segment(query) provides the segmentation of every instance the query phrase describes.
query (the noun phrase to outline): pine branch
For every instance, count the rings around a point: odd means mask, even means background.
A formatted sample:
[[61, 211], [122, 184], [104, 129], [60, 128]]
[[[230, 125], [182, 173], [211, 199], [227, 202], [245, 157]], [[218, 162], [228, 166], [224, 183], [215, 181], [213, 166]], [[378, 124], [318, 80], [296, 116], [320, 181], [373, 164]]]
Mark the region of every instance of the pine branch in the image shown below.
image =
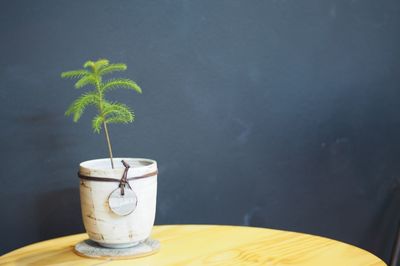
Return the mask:
[[92, 70], [94, 74], [95, 73], [100, 70], [104, 67], [109, 65], [109, 60], [105, 59], [100, 59], [94, 62], [90, 60], [84, 63], [83, 67], [85, 68], [89, 68], [89, 66]]
[[79, 120], [84, 111], [87, 106], [91, 105], [95, 105], [97, 106], [99, 102], [99, 98], [97, 92], [89, 92], [84, 94], [74, 101], [69, 107], [65, 113], [68, 116], [73, 115], [73, 121], [76, 122]]
[[101, 87], [102, 92], [106, 92], [106, 91], [115, 89], [120, 88], [131, 89], [141, 94], [142, 92], [141, 88], [133, 81], [129, 79], [125, 79], [119, 78], [117, 79], [112, 79], [103, 84], [102, 89]]
[[108, 102], [104, 104], [104, 110], [103, 114], [106, 119], [106, 123], [128, 123], [133, 122], [135, 117], [133, 112], [129, 107], [124, 104], [118, 103], [117, 102], [109, 103]]
[[94, 68], [95, 64], [93, 61], [89, 60], [90, 61], [86, 61], [83, 66], [84, 68], [88, 68], [89, 67]]
[[94, 68], [97, 70], [99, 70], [104, 67], [109, 65], [109, 60], [105, 59], [100, 59], [95, 62], [94, 63]]
[[82, 69], [78, 70], [75, 70], [64, 72], [61, 73], [61, 77], [64, 78], [80, 78], [85, 76], [89, 74], [90, 74], [90, 72], [86, 70]]
[[104, 119], [102, 116], [98, 115], [97, 115], [93, 118], [92, 123], [92, 127], [95, 133], [100, 133]]
[[79, 89], [85, 86], [90, 84], [91, 85], [95, 85], [96, 83], [96, 79], [93, 74], [91, 74], [83, 77], [74, 84], [75, 88]]
[[126, 64], [120, 63], [116, 64], [111, 64], [102, 68], [99, 72], [99, 74], [100, 76], [112, 73], [118, 71], [125, 71], [127, 68]]

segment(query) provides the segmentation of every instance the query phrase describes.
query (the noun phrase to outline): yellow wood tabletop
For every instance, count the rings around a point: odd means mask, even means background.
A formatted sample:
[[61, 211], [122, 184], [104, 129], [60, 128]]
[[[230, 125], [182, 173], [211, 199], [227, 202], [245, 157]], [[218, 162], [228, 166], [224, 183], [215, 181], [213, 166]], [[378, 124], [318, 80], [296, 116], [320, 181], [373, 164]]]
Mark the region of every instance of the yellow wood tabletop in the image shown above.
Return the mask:
[[205, 225], [169, 225], [167, 226], [154, 226], [152, 237], [161, 241], [161, 249], [158, 253], [145, 257], [128, 260], [108, 260], [90, 259], [78, 256], [72, 251], [75, 244], [87, 238], [86, 234], [72, 235], [33, 244], [16, 250], [0, 257], [0, 265], [109, 265], [123, 265], [148, 266], [171, 265], [177, 266], [184, 265], [212, 265], [216, 266], [229, 265], [268, 265], [281, 266], [288, 265], [345, 266], [382, 266], [386, 265], [382, 260], [368, 252], [359, 248], [337, 241], [321, 237], [306, 234], [284, 231], [250, 227]]

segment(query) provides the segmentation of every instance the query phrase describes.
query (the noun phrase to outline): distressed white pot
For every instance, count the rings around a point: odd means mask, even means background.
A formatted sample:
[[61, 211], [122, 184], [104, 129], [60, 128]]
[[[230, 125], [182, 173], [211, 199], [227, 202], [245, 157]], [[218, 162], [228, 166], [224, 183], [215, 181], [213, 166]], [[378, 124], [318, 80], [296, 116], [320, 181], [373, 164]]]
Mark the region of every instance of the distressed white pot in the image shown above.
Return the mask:
[[153, 160], [138, 158], [114, 158], [115, 169], [111, 168], [110, 159], [101, 159], [86, 161], [81, 163], [79, 173], [84, 176], [93, 177], [121, 179], [125, 169], [121, 162], [122, 159], [130, 165], [127, 176], [128, 178], [148, 175], [154, 172], [154, 175], [136, 180], [128, 181], [136, 195], [138, 200], [136, 209], [131, 214], [124, 216], [120, 216], [114, 213], [110, 208], [108, 202], [109, 195], [118, 188], [119, 182], [108, 182], [88, 180], [81, 178], [80, 185], [80, 192], [82, 215], [85, 228], [91, 240], [96, 242], [103, 246], [114, 248], [121, 248], [135, 245], [149, 237], [154, 223], [156, 208], [157, 180], [157, 163]]

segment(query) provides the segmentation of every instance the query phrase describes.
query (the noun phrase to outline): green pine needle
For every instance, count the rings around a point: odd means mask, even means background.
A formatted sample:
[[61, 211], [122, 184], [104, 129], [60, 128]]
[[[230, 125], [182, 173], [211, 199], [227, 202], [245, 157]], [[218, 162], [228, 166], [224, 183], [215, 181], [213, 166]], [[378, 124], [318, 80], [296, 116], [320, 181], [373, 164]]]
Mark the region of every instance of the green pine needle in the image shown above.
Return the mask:
[[120, 63], [116, 64], [111, 64], [102, 68], [101, 69], [99, 72], [100, 75], [104, 75], [112, 73], [118, 71], [125, 71], [127, 68], [126, 64]]
[[77, 70], [69, 71], [61, 73], [61, 77], [64, 78], [80, 78], [85, 76], [89, 74], [90, 74], [90, 72], [82, 69], [83, 70]]
[[92, 74], [88, 74], [79, 79], [75, 84], [75, 88], [79, 89], [87, 85], [96, 85], [96, 77]]
[[94, 68], [98, 70], [99, 70], [104, 67], [108, 65], [109, 65], [109, 60], [105, 59], [99, 59], [98, 61], [94, 62]]
[[141, 94], [142, 92], [141, 88], [133, 81], [129, 79], [125, 79], [119, 78], [117, 79], [113, 79], [105, 83], [103, 87], [102, 86], [102, 91], [105, 92], [109, 90], [111, 90], [119, 88], [131, 89]]
[[98, 106], [99, 101], [99, 97], [97, 93], [95, 92], [87, 92], [89, 93], [85, 93], [82, 95], [71, 104], [65, 113], [68, 116], [73, 115], [73, 121], [76, 122], [79, 120], [84, 111], [87, 106], [92, 105]]
[[95, 133], [100, 133], [102, 126], [102, 124], [104, 123], [104, 119], [102, 116], [98, 115], [97, 115], [93, 118], [92, 123], [92, 127]]
[[91, 67], [93, 69], [95, 65], [95, 63], [94, 62], [89, 60], [90, 61], [86, 61], [83, 66], [85, 68]]
[[111, 103], [105, 103], [104, 108], [104, 112], [107, 117], [106, 122], [109, 123], [128, 123], [133, 122], [135, 117], [133, 111], [127, 106], [123, 104], [115, 102]]

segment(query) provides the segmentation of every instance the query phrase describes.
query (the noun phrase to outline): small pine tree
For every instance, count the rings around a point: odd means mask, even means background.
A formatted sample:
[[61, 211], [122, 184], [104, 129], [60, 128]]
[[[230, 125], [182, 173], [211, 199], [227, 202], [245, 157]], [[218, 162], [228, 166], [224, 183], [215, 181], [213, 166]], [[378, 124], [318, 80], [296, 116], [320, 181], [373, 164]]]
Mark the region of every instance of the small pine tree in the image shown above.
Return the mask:
[[118, 78], [109, 80], [104, 82], [103, 77], [104, 75], [119, 71], [125, 71], [127, 68], [126, 64], [120, 63], [114, 64], [110, 64], [107, 59], [101, 59], [94, 62], [92, 61], [88, 61], [83, 65], [84, 69], [74, 70], [61, 73], [61, 78], [74, 78], [79, 80], [75, 84], [75, 88], [79, 89], [85, 86], [90, 85], [96, 88], [92, 91], [84, 93], [70, 105], [65, 114], [68, 116], [73, 116], [73, 121], [77, 122], [84, 112], [85, 108], [91, 105], [95, 106], [98, 111], [97, 115], [92, 119], [92, 127], [95, 133], [100, 133], [102, 128], [104, 128], [112, 168], [114, 169], [112, 148], [108, 130], [107, 124], [112, 123], [129, 123], [133, 122], [135, 117], [133, 112], [127, 105], [116, 102], [110, 102], [105, 99], [105, 93], [113, 89], [122, 88], [131, 89], [139, 93], [142, 93], [141, 88], [133, 81], [129, 79]]

